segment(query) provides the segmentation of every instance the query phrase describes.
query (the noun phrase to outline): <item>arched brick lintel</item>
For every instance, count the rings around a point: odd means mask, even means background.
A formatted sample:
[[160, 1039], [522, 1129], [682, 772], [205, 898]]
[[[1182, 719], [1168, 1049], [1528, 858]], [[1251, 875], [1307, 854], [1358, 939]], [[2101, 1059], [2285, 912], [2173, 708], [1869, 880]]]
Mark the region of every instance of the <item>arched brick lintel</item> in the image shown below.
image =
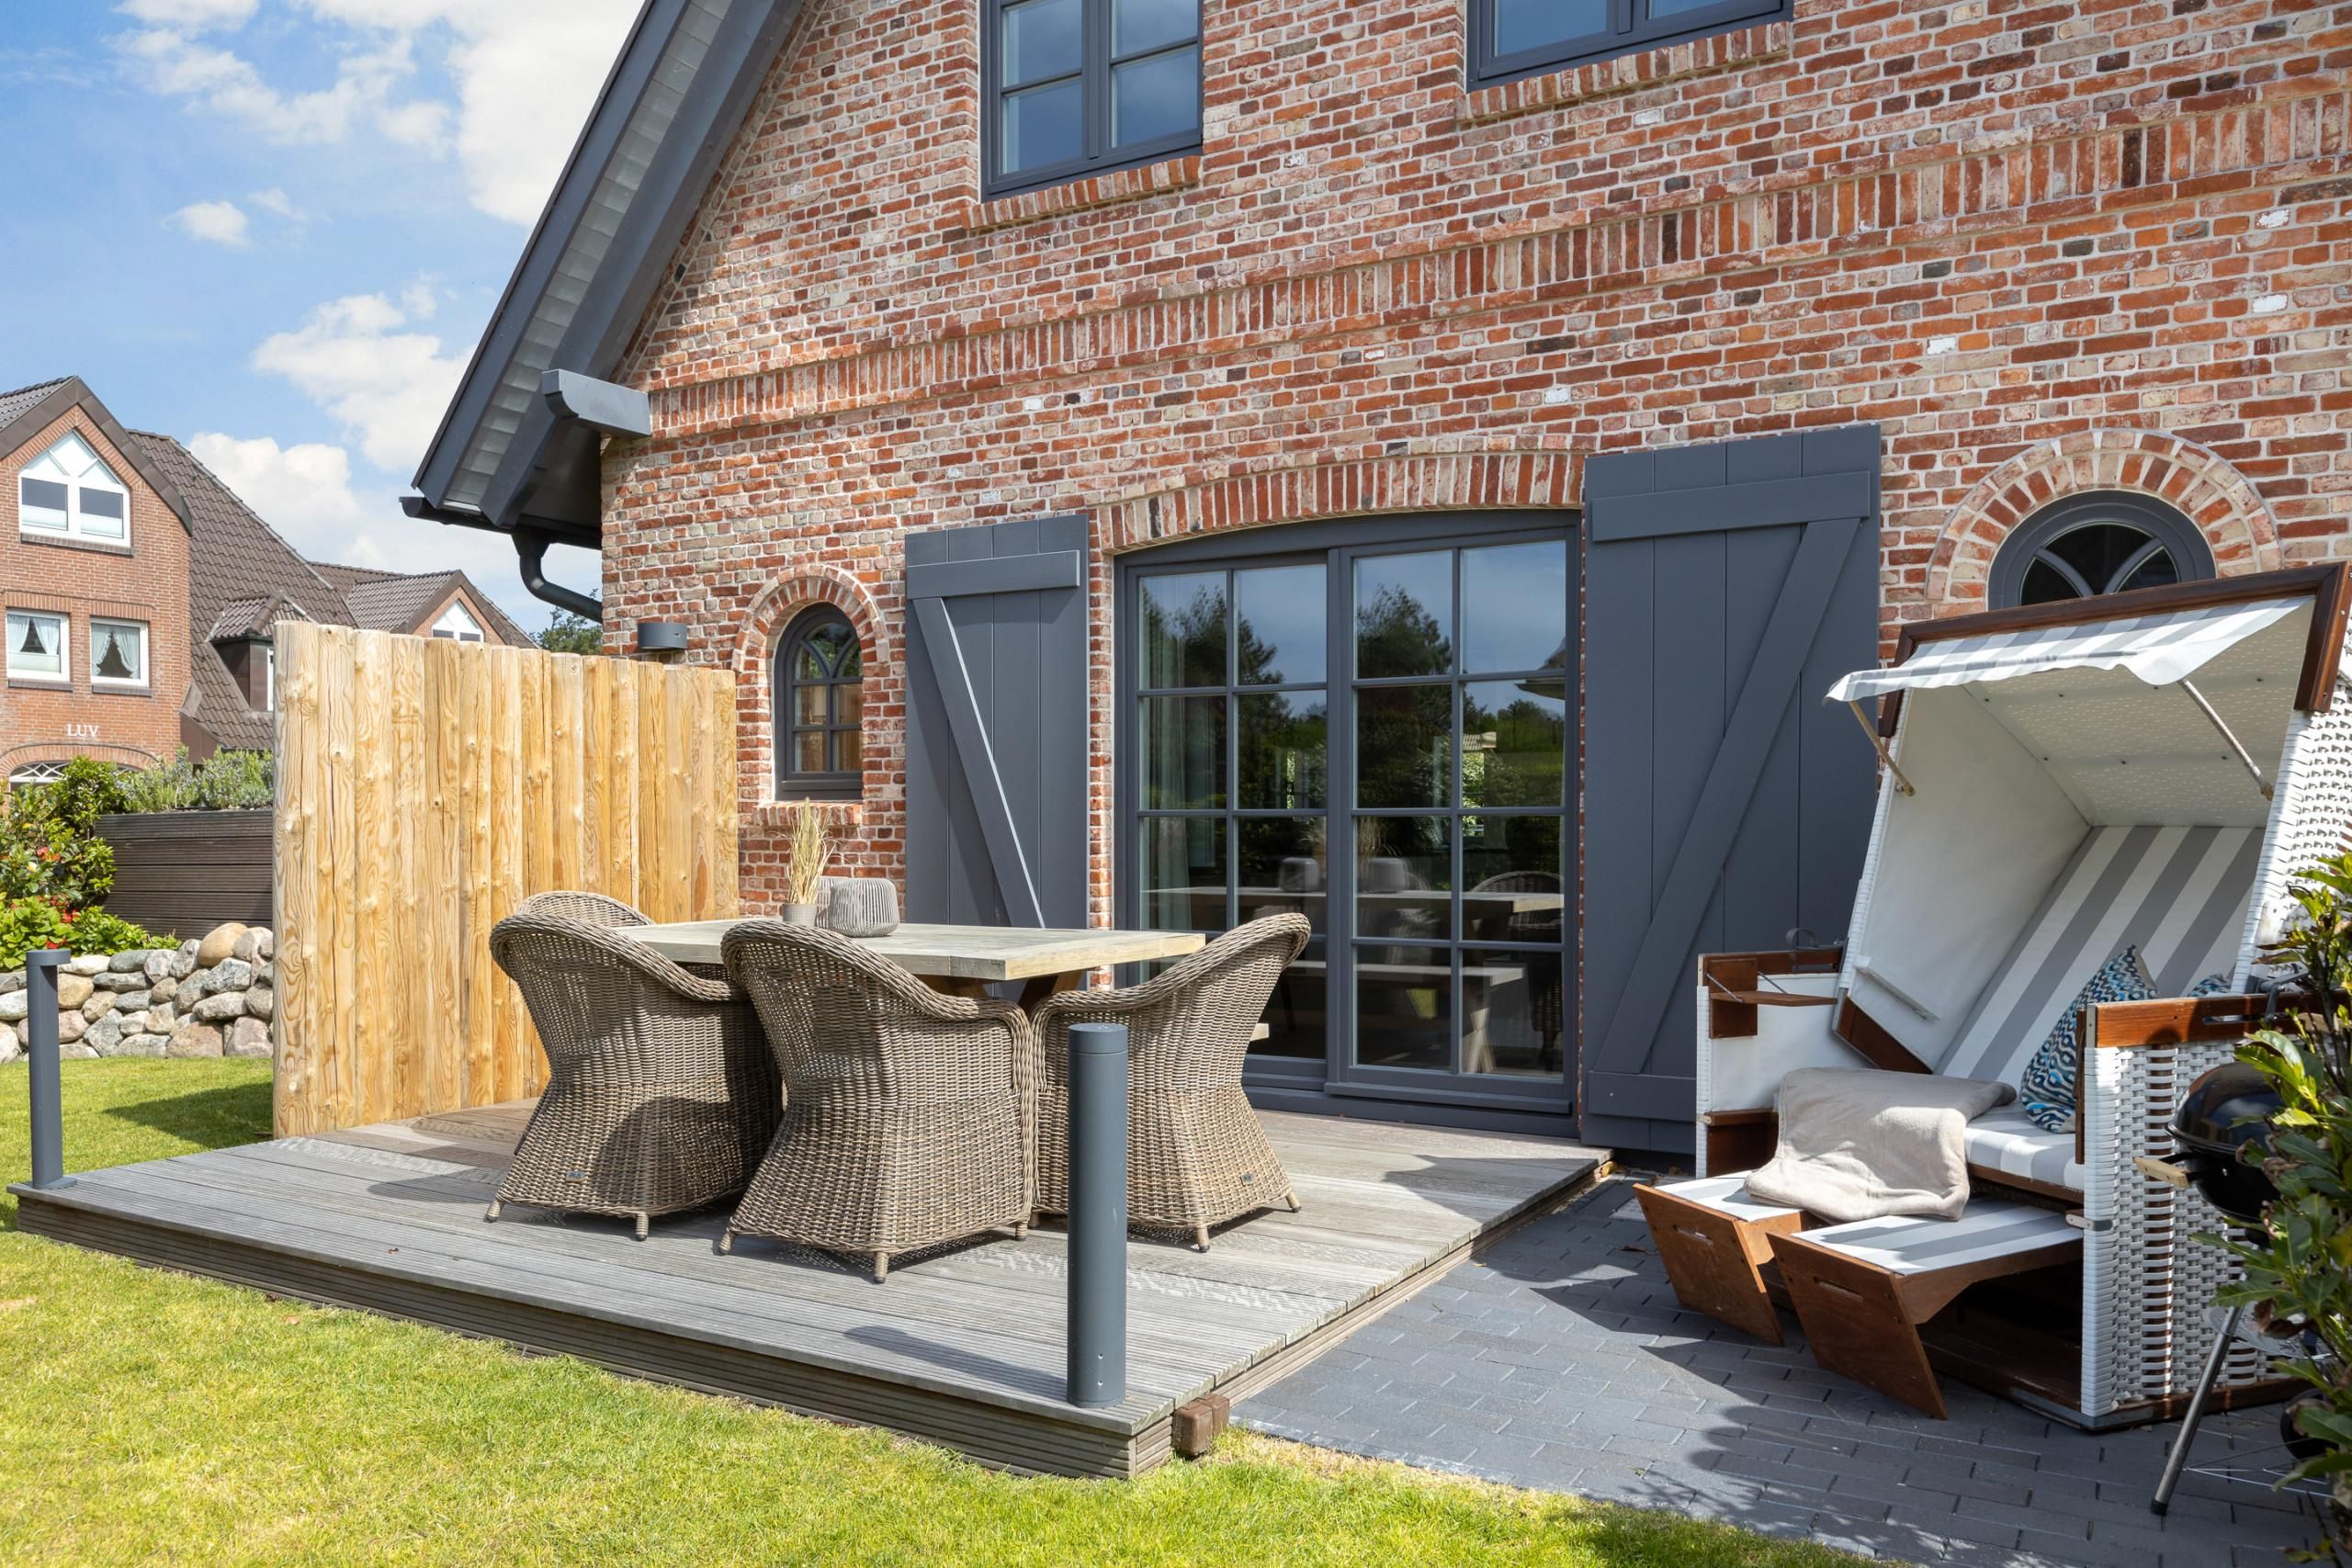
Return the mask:
[[2275, 569], [2282, 564], [2277, 522], [2260, 491], [2227, 461], [2207, 447], [2161, 432], [2109, 429], [2082, 432], [2034, 446], [2002, 463], [1973, 488], [1951, 514], [1938, 538], [1928, 564], [1927, 614], [1939, 616], [1984, 610], [1993, 559], [2012, 531], [2049, 502], [2088, 490], [2123, 490], [2153, 496], [2178, 509], [2197, 525], [2211, 547], [2220, 574], [2237, 575]]
[[1114, 554], [1195, 535], [1332, 518], [1436, 511], [1566, 509], [1577, 504], [1580, 466], [1578, 455], [1567, 450], [1516, 449], [1428, 451], [1329, 457], [1308, 465], [1237, 474], [1116, 502], [1102, 509], [1099, 537], [1104, 551]]
[[[870, 588], [854, 574], [826, 563], [811, 563], [765, 587], [744, 616], [729, 660], [738, 684], [738, 755], [741, 771], [740, 794], [752, 821], [764, 825], [775, 813], [775, 716], [773, 710], [773, 666], [777, 642], [792, 620], [812, 605], [828, 604], [842, 610], [859, 637], [864, 668], [878, 673], [895, 669], [888, 625]], [[893, 751], [873, 744], [871, 715], [865, 751], [867, 798], [872, 797], [876, 770]], [[827, 803], [854, 819], [859, 814], [859, 802]]]

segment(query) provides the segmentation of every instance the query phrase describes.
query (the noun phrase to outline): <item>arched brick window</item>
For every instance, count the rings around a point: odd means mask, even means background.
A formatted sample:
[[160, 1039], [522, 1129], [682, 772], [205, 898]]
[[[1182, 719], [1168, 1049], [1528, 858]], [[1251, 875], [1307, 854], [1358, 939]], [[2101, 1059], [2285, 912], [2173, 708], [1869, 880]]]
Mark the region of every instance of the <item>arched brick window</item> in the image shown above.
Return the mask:
[[775, 735], [776, 792], [779, 798], [856, 798], [862, 784], [863, 661], [858, 635], [844, 612], [830, 604], [816, 604], [793, 618], [780, 641], [775, 664], [774, 720]]
[[2216, 574], [2212, 550], [2195, 524], [2180, 511], [2149, 495], [2121, 491], [2095, 491], [2066, 496], [2035, 512], [2004, 541], [1993, 562], [1988, 588], [1988, 606], [1996, 609], [2063, 601], [2212, 578]]

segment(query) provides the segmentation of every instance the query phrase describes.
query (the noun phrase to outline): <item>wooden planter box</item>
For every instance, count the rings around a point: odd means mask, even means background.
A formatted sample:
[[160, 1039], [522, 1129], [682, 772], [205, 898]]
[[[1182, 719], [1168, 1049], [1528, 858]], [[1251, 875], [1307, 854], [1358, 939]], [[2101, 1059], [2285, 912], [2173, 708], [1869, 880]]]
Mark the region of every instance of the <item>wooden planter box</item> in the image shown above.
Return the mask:
[[273, 927], [273, 811], [251, 809], [109, 815], [99, 819], [98, 831], [116, 851], [117, 873], [114, 889], [104, 904], [109, 912], [162, 934], [196, 939], [227, 920]]

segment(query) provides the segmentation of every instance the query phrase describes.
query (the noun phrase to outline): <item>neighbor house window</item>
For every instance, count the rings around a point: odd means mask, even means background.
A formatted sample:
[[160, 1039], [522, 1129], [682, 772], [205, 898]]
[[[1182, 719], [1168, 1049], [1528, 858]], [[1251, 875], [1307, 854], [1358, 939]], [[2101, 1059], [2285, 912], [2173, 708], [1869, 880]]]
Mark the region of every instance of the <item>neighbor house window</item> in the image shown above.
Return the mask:
[[146, 687], [148, 681], [147, 658], [147, 626], [142, 623], [94, 617], [90, 623], [91, 673], [94, 685]]
[[62, 683], [68, 680], [67, 649], [67, 620], [63, 615], [36, 612], [8, 611], [6, 619], [8, 677], [12, 679]]
[[1009, 194], [1195, 151], [1201, 143], [1200, 0], [984, 0], [985, 138], [989, 196]]
[[480, 624], [461, 603], [453, 601], [435, 622], [431, 630], [434, 637], [466, 642], [482, 642], [486, 638]]
[[1470, 0], [1471, 70], [1474, 84], [1487, 85], [1593, 61], [1652, 49], [1702, 36], [1790, 17], [1792, 0]]
[[2211, 550], [2197, 526], [2181, 512], [2152, 497], [2126, 491], [2095, 491], [2066, 497], [2035, 513], [2008, 537], [1995, 558], [1988, 586], [1988, 604], [1994, 608], [2046, 604], [2211, 578], [2216, 572]]
[[69, 433], [22, 470], [19, 477], [19, 525], [21, 533], [55, 535], [118, 544], [128, 541], [129, 491], [80, 435]]
[[862, 662], [858, 637], [844, 614], [828, 606], [807, 611], [792, 622], [779, 646], [775, 711], [778, 736], [778, 795], [787, 796], [856, 796], [862, 784]]
[[261, 708], [265, 711], [274, 711], [275, 703], [274, 678], [275, 666], [274, 645], [262, 644], [257, 649], [262, 669]]

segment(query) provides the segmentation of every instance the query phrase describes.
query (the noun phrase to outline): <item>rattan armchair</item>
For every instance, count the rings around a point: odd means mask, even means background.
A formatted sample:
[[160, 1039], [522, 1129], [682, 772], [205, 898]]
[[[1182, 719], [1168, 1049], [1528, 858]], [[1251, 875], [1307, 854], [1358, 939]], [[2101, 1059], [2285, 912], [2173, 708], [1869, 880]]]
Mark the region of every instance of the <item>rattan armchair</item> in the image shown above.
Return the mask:
[[495, 1221], [504, 1204], [632, 1217], [642, 1238], [652, 1216], [707, 1206], [742, 1190], [782, 1114], [778, 1077], [750, 1000], [729, 986], [691, 975], [627, 937], [582, 920], [536, 912], [512, 916], [492, 928], [491, 955], [521, 991], [548, 1056], [550, 1077], [485, 1218]]
[[1240, 925], [1141, 985], [1119, 990], [1063, 992], [1042, 1003], [1035, 1017], [1043, 1062], [1039, 1097], [1039, 1208], [1063, 1213], [1069, 1207], [1068, 1105], [1069, 1028], [1081, 1022], [1123, 1023], [1130, 1032], [1128, 1201], [1131, 1225], [1191, 1232], [1197, 1247], [1207, 1250], [1210, 1226], [1280, 1201], [1297, 1211], [1296, 1192], [1242, 1091], [1242, 1069], [1251, 1035], [1284, 968], [1303, 951], [1311, 931], [1306, 917], [1289, 912]]
[[834, 931], [763, 920], [738, 923], [722, 939], [726, 971], [756, 1006], [786, 1084], [783, 1122], [719, 1242], [725, 1252], [741, 1234], [868, 1259], [877, 1283], [887, 1279], [891, 1257], [1005, 1225], [1025, 1235], [1035, 1186], [1035, 1077], [1034, 1038], [1027, 1018], [1014, 1003], [951, 998]]
[[534, 895], [525, 899], [514, 912], [518, 915], [550, 916], [575, 920], [588, 925], [609, 929], [638, 927], [653, 923], [650, 918], [629, 904], [605, 895], [583, 890], [557, 890]]

